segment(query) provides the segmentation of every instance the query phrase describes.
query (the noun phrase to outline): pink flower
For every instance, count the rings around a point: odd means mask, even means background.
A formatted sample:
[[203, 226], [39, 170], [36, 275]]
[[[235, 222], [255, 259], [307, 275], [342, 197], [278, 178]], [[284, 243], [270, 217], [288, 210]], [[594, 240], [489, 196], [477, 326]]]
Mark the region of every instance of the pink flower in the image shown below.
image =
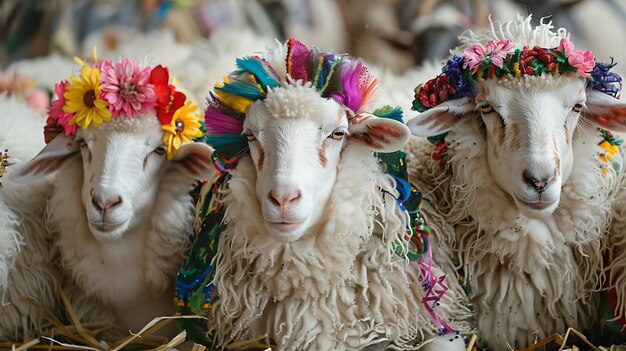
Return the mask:
[[463, 68], [469, 68], [472, 74], [475, 74], [484, 62], [491, 63], [500, 68], [503, 68], [506, 56], [513, 51], [513, 46], [510, 40], [501, 40], [497, 42], [492, 40], [487, 43], [486, 47], [479, 43], [478, 43], [472, 48], [466, 48], [464, 51], [465, 56]]
[[66, 136], [75, 135], [76, 129], [76, 124], [69, 124], [69, 122], [72, 118], [74, 114], [68, 114], [63, 111], [63, 107], [65, 104], [65, 100], [64, 95], [69, 82], [65, 80], [59, 83], [55, 84], [54, 89], [55, 94], [57, 98], [56, 100], [52, 102], [49, 113], [50, 117], [56, 120], [57, 125], [62, 126], [64, 130]]
[[564, 38], [562, 38], [559, 44], [558, 50], [561, 51], [563, 51], [566, 57], [570, 55], [569, 54], [573, 52], [575, 48], [573, 43], [570, 41]]
[[595, 58], [593, 54], [589, 51], [585, 51], [579, 50], [574, 51], [574, 47], [573, 43], [566, 39], [562, 38], [559, 45], [558, 49], [563, 52], [568, 61], [569, 65], [577, 69], [577, 73], [580, 77], [587, 78], [591, 75], [586, 72], [591, 72], [595, 66]]
[[153, 88], [149, 81], [151, 69], [148, 67], [140, 69], [138, 62], [125, 59], [120, 62], [113, 64], [108, 60], [103, 62], [100, 67], [102, 88], [101, 97], [107, 101], [114, 118], [118, 117], [123, 112], [126, 116], [130, 117], [149, 112], [153, 108], [156, 106], [156, 97], [154, 93]]

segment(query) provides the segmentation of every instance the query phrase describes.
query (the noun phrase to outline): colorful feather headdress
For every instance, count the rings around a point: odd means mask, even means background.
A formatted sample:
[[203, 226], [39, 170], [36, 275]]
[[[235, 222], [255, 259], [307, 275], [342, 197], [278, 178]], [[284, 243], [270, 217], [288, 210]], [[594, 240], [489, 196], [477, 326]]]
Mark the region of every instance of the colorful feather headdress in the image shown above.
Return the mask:
[[299, 41], [289, 38], [285, 45], [284, 56], [280, 58], [280, 68], [272, 56], [278, 53], [270, 51], [258, 56], [250, 56], [236, 59], [237, 68], [223, 82], [215, 86], [215, 92], [210, 96], [205, 114], [205, 124], [207, 132], [207, 142], [215, 148], [214, 163], [220, 172], [233, 167], [240, 156], [248, 152], [247, 140], [242, 134], [245, 115], [254, 101], [263, 100], [270, 89], [293, 84], [298, 80], [302, 84], [310, 84], [324, 97], [333, 99], [345, 107], [352, 119], [364, 111], [377, 85], [377, 80], [372, 77], [365, 66], [359, 61], [346, 55], [339, 55], [329, 52], [321, 52], [307, 47]]
[[510, 40], [490, 41], [484, 46], [480, 43], [464, 50], [464, 56], [454, 55], [444, 66], [440, 75], [417, 87], [413, 104], [413, 109], [421, 113], [446, 101], [475, 95], [473, 87], [476, 82], [491, 79], [507, 77], [538, 76], [545, 74], [557, 75], [568, 74], [574, 74], [587, 79], [587, 87], [601, 91], [618, 98], [622, 87], [620, 75], [609, 71], [615, 64], [596, 63], [594, 55], [589, 51], [575, 50], [574, 46], [569, 40], [562, 38], [558, 47], [554, 48], [528, 47], [514, 48]]

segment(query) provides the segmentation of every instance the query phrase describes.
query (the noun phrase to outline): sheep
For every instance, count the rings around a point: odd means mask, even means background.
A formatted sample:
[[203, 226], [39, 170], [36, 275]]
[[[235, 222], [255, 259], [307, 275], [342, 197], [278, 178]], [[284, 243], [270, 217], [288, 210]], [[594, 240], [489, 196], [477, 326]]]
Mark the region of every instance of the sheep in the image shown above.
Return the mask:
[[490, 29], [476, 33], [470, 31], [463, 35], [456, 54], [445, 66], [441, 75], [416, 88], [414, 108], [423, 113], [406, 122], [414, 135], [434, 138], [435, 149], [418, 140], [411, 142], [408, 164], [415, 182], [424, 189], [426, 203], [424, 211], [431, 212], [430, 224], [440, 231], [470, 290], [480, 336], [489, 348], [523, 347], [554, 332], [563, 332], [567, 326], [582, 329], [594, 322], [598, 298], [596, 292], [602, 285], [602, 248], [611, 215], [611, 206], [623, 176], [624, 160], [618, 147], [620, 138], [609, 133], [625, 131], [625, 104], [617, 99], [621, 78], [609, 70], [613, 65], [595, 64], [591, 52], [575, 51], [564, 28], [554, 32], [551, 23], [543, 21], [533, 28], [530, 16], [502, 23], [494, 22]]
[[46, 321], [30, 300], [34, 300], [54, 311], [58, 304], [56, 297], [57, 281], [53, 278], [59, 275], [53, 266], [49, 246], [50, 236], [46, 235], [44, 223], [41, 216], [44, 212], [48, 190], [51, 185], [50, 179], [44, 179], [27, 185], [17, 184], [9, 180], [10, 174], [22, 164], [36, 155], [44, 146], [43, 139], [35, 131], [43, 129], [45, 122], [38, 112], [16, 98], [0, 94], [0, 154], [9, 154], [4, 166], [0, 166], [5, 170], [0, 172], [0, 268], [0, 340], [19, 339], [39, 333]]
[[463, 292], [453, 282], [445, 281], [452, 288], [442, 298], [436, 310], [442, 317], [432, 317], [421, 299], [427, 295], [421, 283], [433, 282], [420, 275], [420, 268], [403, 257], [412, 248], [405, 237], [408, 218], [397, 202], [396, 182], [372, 152], [386, 153], [397, 151], [405, 145], [410, 135], [397, 110], [392, 113], [398, 120], [375, 116], [367, 106], [377, 82], [355, 58], [311, 50], [294, 38], [259, 55], [237, 59], [238, 68], [216, 87], [205, 114], [208, 141], [216, 150], [214, 158], [220, 177], [202, 188], [206, 198], [198, 204], [197, 223], [198, 237], [178, 275], [176, 296], [180, 314], [204, 314], [209, 320], [203, 325], [187, 323], [188, 333], [207, 346], [222, 348], [231, 342], [267, 334], [281, 350], [422, 349], [464, 349], [462, 339], [456, 334], [437, 335], [449, 331], [446, 322], [463, 331], [469, 330]]
[[202, 142], [187, 142], [202, 135], [200, 117], [185, 96], [169, 83], [169, 71], [162, 66], [140, 67], [137, 62], [125, 59], [119, 62], [104, 61], [91, 67], [82, 62], [80, 73], [54, 86], [58, 100], [53, 104], [45, 131], [48, 143], [38, 155], [12, 174], [12, 179], [26, 184], [47, 175], [54, 175], [54, 186], [46, 207], [46, 227], [54, 238], [54, 243], [65, 278], [63, 284], [80, 318], [84, 321], [114, 321], [135, 331], [155, 317], [172, 314], [175, 309], [171, 299], [176, 269], [188, 245], [193, 219], [193, 202], [190, 193], [195, 184], [209, 174], [212, 149]]

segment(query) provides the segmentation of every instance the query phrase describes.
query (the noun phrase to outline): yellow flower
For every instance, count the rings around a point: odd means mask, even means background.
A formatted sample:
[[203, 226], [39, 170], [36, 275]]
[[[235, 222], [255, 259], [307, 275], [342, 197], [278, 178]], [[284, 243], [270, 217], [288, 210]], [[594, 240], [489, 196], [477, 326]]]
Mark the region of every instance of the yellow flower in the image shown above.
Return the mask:
[[80, 76], [72, 76], [64, 94], [65, 102], [63, 109], [64, 113], [73, 113], [74, 117], [69, 122], [69, 124], [76, 124], [82, 128], [87, 128], [92, 124], [97, 127], [103, 123], [111, 120], [111, 113], [108, 108], [108, 104], [106, 101], [99, 99], [101, 89], [100, 80], [100, 73], [97, 68], [93, 68], [83, 65]]
[[201, 115], [195, 113], [198, 108], [196, 105], [191, 105], [191, 101], [187, 101], [184, 106], [180, 107], [174, 114], [170, 123], [161, 127], [164, 132], [164, 142], [167, 147], [167, 158], [172, 159], [182, 143], [192, 141], [194, 138], [202, 136], [201, 126], [200, 122], [202, 118]]
[[600, 155], [600, 159], [601, 161], [606, 163], [607, 162], [611, 159], [619, 152], [619, 148], [615, 145], [611, 145], [608, 141], [604, 141], [599, 145], [608, 153], [602, 154]]

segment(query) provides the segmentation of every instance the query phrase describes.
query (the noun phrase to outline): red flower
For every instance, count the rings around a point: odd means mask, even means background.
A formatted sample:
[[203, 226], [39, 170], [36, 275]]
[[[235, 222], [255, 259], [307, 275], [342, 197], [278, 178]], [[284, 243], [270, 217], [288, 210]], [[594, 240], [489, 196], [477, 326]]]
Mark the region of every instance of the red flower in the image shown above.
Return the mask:
[[64, 127], [58, 123], [58, 119], [55, 119], [51, 117], [48, 117], [46, 123], [44, 127], [44, 140], [46, 144], [53, 140], [58, 134], [64, 133]]
[[457, 90], [452, 85], [448, 83], [446, 75], [442, 74], [436, 78], [432, 79], [427, 82], [420, 88], [415, 97], [424, 109], [428, 109], [434, 107], [440, 103], [446, 101], [455, 96]]
[[169, 70], [161, 65], [157, 65], [151, 72], [150, 77], [150, 84], [154, 84], [154, 92], [157, 99], [156, 114], [162, 125], [167, 125], [171, 123], [174, 112], [184, 105], [186, 97], [182, 92], [176, 91], [174, 85], [168, 84], [169, 80]]
[[520, 57], [519, 69], [523, 74], [536, 76], [541, 74], [541, 68], [544, 66], [547, 72], [554, 73], [556, 64], [555, 57], [551, 53], [553, 52], [536, 46], [532, 48], [524, 47]]

